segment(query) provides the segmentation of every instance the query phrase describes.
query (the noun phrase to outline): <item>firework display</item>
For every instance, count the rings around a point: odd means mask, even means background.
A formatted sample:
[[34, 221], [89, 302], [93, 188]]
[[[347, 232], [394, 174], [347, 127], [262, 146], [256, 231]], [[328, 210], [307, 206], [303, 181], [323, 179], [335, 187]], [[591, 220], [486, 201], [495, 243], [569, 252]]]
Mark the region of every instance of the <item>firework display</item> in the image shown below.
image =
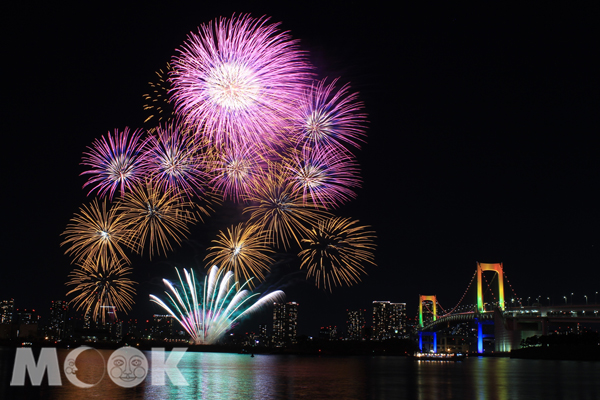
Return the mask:
[[204, 167], [204, 158], [202, 154], [203, 145], [195, 140], [193, 136], [178, 123], [168, 123], [163, 126], [158, 126], [155, 130], [156, 134], [149, 134], [145, 151], [143, 156], [149, 178], [157, 188], [163, 191], [172, 190], [175, 195], [182, 194], [190, 195], [203, 193], [209, 176]]
[[122, 132], [115, 130], [114, 135], [108, 132], [107, 136], [95, 141], [89, 152], [85, 153], [81, 164], [92, 168], [81, 173], [93, 175], [83, 186], [96, 185], [89, 191], [91, 192], [98, 188], [98, 195], [103, 196], [107, 195], [111, 200], [115, 191], [119, 187], [121, 196], [125, 193], [125, 189], [131, 189], [132, 185], [139, 183], [145, 173], [142, 152], [144, 145], [142, 138], [143, 130], [137, 130], [131, 133], [126, 127]]
[[181, 199], [173, 193], [171, 189], [161, 190], [149, 180], [143, 185], [137, 187], [132, 191], [127, 193], [124, 198], [118, 205], [124, 224], [128, 227], [128, 241], [141, 255], [147, 246], [150, 259], [155, 251], [160, 255], [161, 249], [165, 253], [172, 248], [171, 242], [180, 243], [189, 233], [188, 225], [196, 222], [196, 218], [192, 210], [192, 204]]
[[217, 144], [242, 145], [248, 143], [258, 143], [269, 144], [277, 141], [278, 136], [284, 133], [287, 124], [286, 120], [295, 110], [297, 100], [311, 80], [311, 67], [304, 52], [299, 49], [298, 41], [277, 29], [277, 24], [268, 24], [268, 18], [255, 19], [248, 16], [233, 17], [229, 19], [222, 18], [201, 26], [197, 34], [191, 33], [172, 61], [173, 72], [171, 78], [173, 89], [172, 99], [175, 103], [177, 112], [184, 116], [188, 124], [197, 126]]
[[[318, 78], [299, 42], [266, 17], [254, 18], [248, 15], [236, 15], [202, 24], [195, 33], [191, 33], [165, 68], [157, 72], [158, 79], [144, 96], [144, 109], [151, 114], [143, 123], [148, 130], [123, 128], [96, 139], [84, 154], [81, 162], [89, 178], [83, 186], [103, 200], [101, 206], [96, 198], [72, 218], [63, 234], [67, 253], [79, 266], [72, 274], [74, 301], [79, 307], [99, 313], [103, 305], [126, 309], [131, 302], [132, 290], [125, 291], [128, 297], [117, 304], [115, 296], [95, 295], [93, 306], [84, 294], [95, 280], [105, 282], [109, 274], [116, 283], [131, 270], [121, 265], [130, 263], [124, 249], [152, 257], [165, 255], [191, 235], [190, 226], [213, 211], [211, 205], [225, 202], [236, 203], [239, 221], [217, 234], [204, 259], [220, 267], [225, 280], [252, 287], [269, 273], [275, 250], [299, 253], [300, 266], [318, 286], [327, 289], [344, 284], [353, 285], [365, 272], [365, 264], [374, 264], [375, 234], [348, 218], [334, 217], [331, 212], [355, 197], [361, 182], [359, 166], [354, 153], [366, 139], [367, 118], [357, 93], [339, 79]], [[198, 333], [198, 322], [190, 323], [190, 331], [206, 342], [206, 333]], [[185, 272], [190, 293], [193, 276]], [[183, 307], [177, 293], [173, 288], [178, 304]], [[192, 313], [193, 303], [184, 313]]]
[[245, 208], [244, 213], [251, 213], [250, 222], [256, 224], [266, 234], [265, 239], [279, 247], [281, 246], [285, 249], [289, 248], [291, 240], [299, 244], [302, 237], [309, 228], [317, 224], [320, 220], [329, 214], [325, 211], [306, 205], [300, 192], [294, 188], [294, 182], [286, 178], [283, 172], [275, 171], [264, 176], [254, 193], [247, 198], [252, 205]]
[[106, 260], [100, 259], [93, 263], [82, 264], [70, 273], [70, 279], [65, 285], [74, 287], [66, 295], [74, 295], [72, 302], [77, 310], [83, 310], [85, 314], [90, 314], [95, 321], [101, 320], [103, 324], [109, 312], [114, 314], [115, 319], [118, 312], [126, 312], [131, 309], [135, 293], [134, 282], [127, 277], [131, 274], [131, 267], [124, 266], [120, 260], [112, 258]]
[[240, 223], [239, 225], [228, 227], [226, 232], [222, 231], [218, 234], [218, 238], [214, 240], [215, 246], [206, 249], [211, 252], [204, 258], [209, 260], [208, 265], [216, 264], [221, 266], [224, 270], [233, 270], [235, 281], [239, 282], [241, 277], [253, 287], [252, 277], [256, 277], [260, 280], [264, 279], [264, 275], [268, 270], [269, 264], [275, 261], [265, 254], [273, 251], [269, 247], [265, 245], [264, 235], [261, 231], [259, 226]]
[[241, 319], [266, 306], [282, 300], [285, 296], [283, 292], [278, 290], [270, 293], [259, 298], [259, 293], [253, 294], [245, 289], [247, 282], [240, 286], [239, 282], [235, 281], [232, 272], [213, 266], [204, 281], [204, 285], [200, 285], [196, 280], [193, 270], [189, 272], [183, 269], [184, 280], [177, 269], [180, 285], [179, 289], [166, 279], [162, 280], [171, 293], [165, 292], [169, 300], [167, 304], [154, 295], [150, 295], [151, 301], [159, 305], [181, 324], [191, 337], [195, 344], [214, 344]]
[[95, 262], [99, 260], [105, 263], [110, 259], [120, 258], [129, 263], [129, 261], [122, 247], [128, 245], [128, 231], [126, 225], [114, 206], [108, 206], [106, 199], [100, 204], [98, 200], [94, 199], [91, 204], [82, 206], [79, 211], [71, 220], [63, 234], [65, 238], [61, 245], [71, 245], [67, 248], [66, 253], [72, 255], [75, 262], [87, 263], [89, 261]]
[[344, 284], [351, 285], [359, 281], [361, 275], [365, 273], [363, 264], [369, 263], [374, 265], [373, 254], [375, 247], [373, 240], [375, 237], [374, 232], [370, 231], [364, 226], [355, 226], [359, 221], [353, 221], [348, 218], [333, 217], [327, 220], [321, 221], [317, 227], [312, 229], [302, 242], [306, 248], [298, 254], [302, 261], [301, 268], [306, 267], [308, 276], [314, 276], [318, 285], [330, 290], [334, 287]]
[[327, 85], [324, 79], [306, 89], [300, 103], [294, 124], [294, 131], [300, 136], [299, 141], [310, 147], [343, 147], [346, 143], [359, 148], [359, 143], [365, 134], [366, 115], [361, 112], [363, 106], [356, 93], [349, 93], [350, 85], [344, 85], [336, 92], [337, 79]]
[[213, 266], [204, 280], [204, 286], [199, 285], [193, 271], [183, 270], [184, 280], [177, 269], [180, 286], [178, 290], [169, 280], [163, 279], [164, 284], [171, 292], [165, 292], [169, 299], [168, 304], [164, 302], [155, 295], [150, 294], [150, 300], [163, 308], [171, 316], [176, 319], [191, 337], [195, 344], [214, 344], [241, 319], [266, 306], [283, 299], [285, 295], [280, 289], [259, 298], [259, 293], [252, 293], [245, 289], [247, 282], [236, 288], [240, 284], [234, 280], [233, 273]]

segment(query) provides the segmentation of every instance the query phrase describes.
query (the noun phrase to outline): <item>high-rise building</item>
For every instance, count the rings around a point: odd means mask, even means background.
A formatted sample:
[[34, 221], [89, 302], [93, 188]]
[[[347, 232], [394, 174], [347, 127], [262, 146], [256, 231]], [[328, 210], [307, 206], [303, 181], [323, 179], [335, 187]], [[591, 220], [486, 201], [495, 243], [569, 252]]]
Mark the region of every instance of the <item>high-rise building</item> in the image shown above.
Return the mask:
[[168, 315], [154, 314], [150, 328], [150, 334], [153, 339], [169, 339], [173, 337], [173, 328], [175, 321], [174, 317]]
[[14, 316], [14, 298], [9, 300], [4, 300], [0, 301], [0, 324], [12, 324]]
[[406, 303], [390, 303], [391, 308], [390, 310], [391, 314], [390, 319], [390, 333], [392, 337], [399, 338], [407, 338], [409, 333], [407, 327], [406, 307]]
[[320, 331], [319, 332], [319, 339], [321, 340], [330, 341], [337, 340], [337, 327], [335, 326], [329, 326], [325, 327], [321, 327]]
[[25, 325], [34, 324], [38, 324], [40, 319], [40, 315], [36, 314], [35, 309], [20, 309], [22, 310], [17, 309], [16, 314], [18, 324]]
[[361, 340], [365, 338], [365, 325], [364, 310], [360, 310], [354, 311], [347, 310], [347, 340]]
[[66, 330], [66, 324], [68, 312], [68, 302], [61, 300], [51, 301], [50, 314], [50, 318], [48, 323], [47, 338], [53, 340], [61, 340], [65, 338]]
[[406, 321], [406, 303], [391, 303], [388, 301], [373, 301], [373, 332], [372, 339], [379, 340], [384, 340], [392, 338], [401, 338], [407, 336]]
[[273, 335], [272, 339], [275, 346], [282, 346], [296, 343], [297, 335], [297, 328], [298, 306], [297, 302], [289, 302], [287, 303], [275, 303], [273, 314]]
[[384, 340], [388, 338], [388, 329], [390, 313], [391, 306], [389, 301], [373, 301], [373, 316], [372, 335], [371, 339], [376, 340]]

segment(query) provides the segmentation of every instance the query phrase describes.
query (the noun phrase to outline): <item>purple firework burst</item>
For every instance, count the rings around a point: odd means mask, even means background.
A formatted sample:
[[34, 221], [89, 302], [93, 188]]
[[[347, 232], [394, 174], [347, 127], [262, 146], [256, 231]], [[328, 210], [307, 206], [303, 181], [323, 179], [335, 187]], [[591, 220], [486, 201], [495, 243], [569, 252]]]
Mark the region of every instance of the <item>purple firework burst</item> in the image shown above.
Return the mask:
[[82, 186], [94, 185], [88, 194], [97, 189], [99, 197], [107, 195], [111, 200], [115, 191], [118, 187], [122, 196], [126, 188], [130, 188], [141, 181], [146, 171], [145, 165], [142, 155], [145, 142], [142, 138], [143, 131], [139, 129], [130, 133], [129, 127], [120, 132], [116, 128], [113, 136], [109, 131], [106, 136], [95, 140], [89, 152], [84, 153], [81, 164], [91, 168], [80, 175], [89, 174], [93, 176]]
[[295, 190], [301, 191], [305, 202], [311, 201], [317, 207], [321, 206], [326, 209], [338, 206], [356, 196], [353, 188], [360, 187], [359, 167], [349, 153], [329, 147], [323, 148], [306, 148], [299, 154], [287, 161], [287, 169], [291, 172]]
[[349, 92], [350, 86], [346, 84], [336, 91], [335, 87], [337, 79], [327, 86], [324, 79], [306, 90], [302, 98], [294, 124], [294, 129], [300, 141], [310, 146], [334, 146], [339, 147], [345, 144], [350, 144], [358, 148], [360, 147], [359, 143], [365, 135], [366, 114], [362, 113], [363, 103], [357, 100], [359, 94]]
[[216, 191], [222, 192], [224, 199], [230, 198], [236, 201], [246, 198], [252, 191], [262, 171], [264, 162], [258, 155], [257, 149], [252, 147], [232, 146], [221, 146], [213, 149], [209, 157], [208, 168], [213, 178], [211, 179], [210, 184]]
[[287, 121], [297, 107], [297, 103], [311, 79], [310, 65], [307, 61], [305, 52], [301, 51], [296, 40], [292, 40], [288, 34], [277, 29], [278, 24], [267, 24], [269, 18], [254, 19], [247, 15], [228, 19], [222, 18], [201, 26], [197, 34], [190, 33], [187, 41], [179, 50], [179, 55], [173, 58], [171, 80], [173, 86], [172, 95], [177, 111], [185, 117], [187, 123], [194, 125], [217, 145], [243, 145], [247, 143], [274, 144], [289, 125]]
[[156, 186], [164, 191], [171, 190], [175, 193], [185, 192], [188, 196], [202, 193], [209, 176], [205, 169], [205, 162], [201, 151], [204, 146], [195, 139], [194, 135], [177, 123], [171, 123], [157, 127], [155, 135], [148, 136], [144, 158], [150, 178]]

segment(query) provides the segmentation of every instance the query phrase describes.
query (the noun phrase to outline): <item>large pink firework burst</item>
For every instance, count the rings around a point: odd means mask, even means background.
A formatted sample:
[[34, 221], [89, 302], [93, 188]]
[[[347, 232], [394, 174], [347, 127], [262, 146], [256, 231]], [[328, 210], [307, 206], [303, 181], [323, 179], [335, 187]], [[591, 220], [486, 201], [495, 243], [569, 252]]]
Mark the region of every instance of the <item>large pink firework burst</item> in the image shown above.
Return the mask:
[[323, 148], [306, 148], [301, 152], [287, 161], [286, 166], [291, 173], [291, 179], [294, 183], [294, 189], [302, 192], [304, 202], [311, 202], [318, 207], [322, 206], [326, 209], [333, 208], [357, 196], [352, 188], [360, 187], [359, 167], [349, 153], [330, 147]]
[[139, 129], [132, 132], [126, 127], [123, 131], [115, 130], [113, 136], [109, 131], [106, 136], [95, 140], [89, 152], [85, 152], [81, 164], [91, 168], [85, 171], [81, 175], [88, 174], [93, 175], [83, 186], [94, 185], [89, 193], [98, 188], [98, 196], [104, 196], [108, 194], [110, 200], [118, 187], [122, 197], [126, 188], [130, 189], [134, 185], [141, 182], [146, 171], [145, 165], [142, 155], [145, 142], [142, 138], [143, 131]]
[[241, 145], [251, 142], [255, 145], [276, 143], [281, 135], [289, 128], [289, 119], [311, 78], [311, 68], [305, 53], [299, 49], [298, 42], [277, 28], [279, 24], [267, 24], [269, 18], [254, 19], [247, 15], [228, 19], [222, 18], [201, 26], [197, 34], [190, 33], [187, 41], [179, 50], [179, 55], [173, 58], [171, 80], [173, 86], [172, 95], [177, 110], [186, 120], [188, 124], [196, 126], [199, 132], [205, 134], [217, 145]]
[[311, 147], [332, 146], [338, 147], [349, 144], [359, 148], [359, 143], [365, 135], [366, 114], [362, 113], [363, 105], [358, 99], [358, 94], [349, 92], [351, 86], [347, 84], [336, 90], [337, 79], [326, 86], [326, 79], [319, 82], [306, 89], [302, 98], [293, 124], [295, 133], [299, 136], [298, 140]]
[[193, 134], [177, 122], [173, 122], [156, 128], [156, 134], [149, 136], [144, 157], [150, 177], [154, 184], [163, 191], [171, 190], [176, 194], [184, 193], [189, 196], [203, 192], [209, 176], [205, 169], [204, 157], [202, 152], [203, 144], [196, 139]]

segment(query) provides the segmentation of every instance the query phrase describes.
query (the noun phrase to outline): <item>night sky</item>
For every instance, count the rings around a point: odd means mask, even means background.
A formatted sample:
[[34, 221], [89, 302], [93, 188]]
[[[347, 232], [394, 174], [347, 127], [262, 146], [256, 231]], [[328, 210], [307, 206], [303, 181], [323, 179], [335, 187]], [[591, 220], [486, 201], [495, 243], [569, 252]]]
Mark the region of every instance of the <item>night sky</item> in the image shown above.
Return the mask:
[[[341, 78], [359, 92], [369, 118], [367, 143], [357, 153], [364, 181], [355, 200], [336, 210], [336, 215], [355, 218], [377, 231], [376, 267], [369, 266], [360, 284], [324, 292], [305, 280], [294, 255], [280, 255], [264, 287], [283, 287], [289, 301], [300, 302], [300, 333], [316, 334], [320, 325], [344, 325], [346, 309], [368, 308], [374, 299], [408, 303], [408, 314], [415, 315], [419, 294], [436, 294], [443, 307], [450, 308], [459, 301], [479, 262], [502, 262], [518, 297], [551, 297], [553, 303], [561, 303], [565, 294], [581, 304], [600, 290], [599, 183], [598, 135], [600, 100], [597, 9], [545, 6], [507, 8], [499, 2], [482, 2], [476, 7], [442, 5], [415, 8], [398, 3], [399, 10], [377, 6], [375, 2], [275, 2], [271, 4], [148, 1], [141, 5], [68, 6], [53, 2], [3, 5], [2, 46], [3, 135], [2, 178], [2, 266], [0, 270], [0, 299], [14, 298], [17, 307], [47, 310], [51, 300], [64, 299], [71, 259], [63, 254], [60, 234], [80, 205], [89, 202], [80, 163], [85, 148], [110, 130], [144, 126], [143, 93], [191, 31], [215, 18], [244, 13], [271, 16], [309, 51], [319, 77]], [[173, 266], [202, 268], [206, 249], [219, 230], [242, 220], [239, 206], [226, 204], [211, 218], [195, 227], [189, 240], [166, 258], [131, 257], [139, 286], [133, 317], [146, 318], [159, 309], [148, 301], [148, 293], [162, 294], [161, 278], [175, 279]], [[253, 321], [270, 320], [269, 312]]]

